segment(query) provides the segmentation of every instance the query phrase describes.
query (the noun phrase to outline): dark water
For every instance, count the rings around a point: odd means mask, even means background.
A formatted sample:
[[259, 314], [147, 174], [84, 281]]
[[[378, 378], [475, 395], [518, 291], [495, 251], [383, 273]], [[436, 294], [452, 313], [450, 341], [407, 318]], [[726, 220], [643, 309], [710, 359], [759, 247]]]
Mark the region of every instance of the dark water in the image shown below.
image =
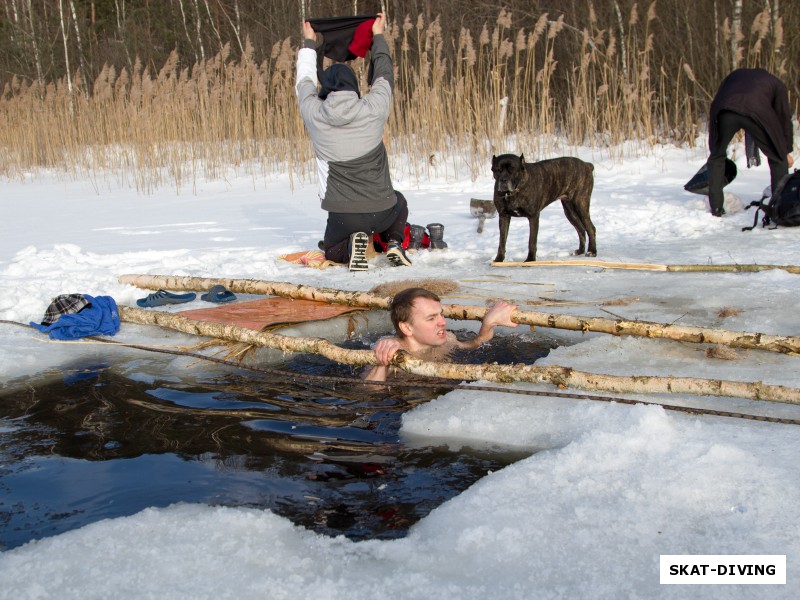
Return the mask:
[[[164, 371], [171, 358], [143, 353], [141, 358], [123, 364], [76, 364], [53, 377], [52, 372], [27, 381], [28, 387], [0, 395], [0, 549], [14, 548], [28, 541], [64, 532], [102, 519], [133, 514], [149, 506], [162, 507], [178, 502], [266, 508], [318, 533], [345, 536], [355, 540], [402, 537], [417, 520], [485, 475], [522, 457], [509, 454], [465, 451], [453, 452], [444, 447], [406, 447], [398, 434], [402, 412], [445, 393], [448, 388], [384, 388], [360, 384], [353, 369], [315, 356], [298, 357], [277, 368], [296, 375], [257, 373], [232, 368], [195, 366], [183, 373], [178, 369]], [[512, 345], [496, 342], [481, 347], [481, 354], [460, 357], [471, 362], [531, 362], [550, 351], [548, 346], [518, 339]], [[303, 374], [353, 378], [344, 384], [303, 380]]]

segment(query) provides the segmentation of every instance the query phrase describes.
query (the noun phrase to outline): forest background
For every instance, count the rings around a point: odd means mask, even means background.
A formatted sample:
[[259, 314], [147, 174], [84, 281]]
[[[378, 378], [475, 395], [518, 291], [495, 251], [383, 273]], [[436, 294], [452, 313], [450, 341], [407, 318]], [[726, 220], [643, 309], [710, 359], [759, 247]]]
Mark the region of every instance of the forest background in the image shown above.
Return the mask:
[[[643, 3], [626, 0], [507, 0], [501, 4], [469, 0], [0, 0], [0, 176], [19, 178], [48, 167], [96, 179], [111, 172], [145, 192], [165, 183], [179, 185], [196, 176], [218, 177], [231, 167], [258, 174], [287, 169], [293, 178], [313, 174], [313, 154], [298, 113], [294, 91], [294, 64], [304, 18], [387, 13], [387, 40], [396, 63], [395, 104], [385, 136], [391, 155], [404, 155], [403, 165], [418, 177], [455, 170], [479, 176], [492, 153], [523, 150], [531, 160], [552, 151], [555, 142], [637, 153], [662, 143], [695, 145], [703, 139], [709, 103], [721, 79], [735, 67], [763, 67], [786, 82], [797, 115], [800, 68], [800, 36], [784, 34], [800, 30], [800, 12], [777, 0], [677, 0]], [[366, 87], [364, 60], [352, 62]]]

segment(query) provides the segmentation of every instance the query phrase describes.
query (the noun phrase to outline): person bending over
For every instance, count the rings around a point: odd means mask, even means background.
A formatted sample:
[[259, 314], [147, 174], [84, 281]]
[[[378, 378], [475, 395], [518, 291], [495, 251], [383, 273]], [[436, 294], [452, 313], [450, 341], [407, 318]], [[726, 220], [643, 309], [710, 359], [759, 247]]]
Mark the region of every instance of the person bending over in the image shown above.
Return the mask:
[[335, 63], [322, 72], [319, 90], [317, 76], [316, 32], [307, 20], [303, 25], [304, 47], [298, 51], [296, 82], [296, 90], [301, 115], [315, 150], [317, 166], [318, 190], [322, 208], [328, 212], [323, 247], [327, 260], [348, 264], [353, 271], [367, 269], [366, 249], [375, 231], [388, 240], [387, 257], [393, 266], [412, 265], [402, 247], [408, 214], [406, 198], [392, 187], [386, 149], [382, 137], [391, 110], [394, 81], [393, 65], [384, 36], [385, 20], [383, 14], [378, 14], [372, 25], [371, 60], [373, 79], [369, 92], [361, 96], [356, 75], [345, 63]]
[[742, 129], [751, 136], [757, 146], [767, 156], [771, 178], [771, 190], [776, 190], [779, 183], [793, 164], [793, 137], [792, 114], [789, 105], [787, 88], [779, 79], [763, 69], [737, 69], [730, 73], [722, 82], [711, 104], [709, 119], [709, 134], [708, 139], [710, 155], [707, 161], [709, 188], [709, 199], [711, 214], [720, 217], [725, 214], [723, 190], [725, 179], [725, 165], [728, 146], [735, 134]]
[[404, 350], [418, 359], [429, 361], [445, 361], [454, 350], [459, 348], [468, 349], [475, 348], [493, 338], [495, 326], [517, 327], [517, 323], [511, 321], [511, 313], [517, 309], [517, 305], [501, 301], [494, 304], [486, 313], [477, 336], [470, 341], [459, 341], [452, 332], [446, 330], [446, 323], [440, 299], [434, 292], [421, 288], [409, 288], [399, 293], [393, 298], [390, 313], [396, 336], [379, 339], [374, 348], [375, 356], [380, 364], [372, 367], [365, 373], [364, 378], [369, 381], [385, 381], [388, 375], [390, 362], [398, 350]]

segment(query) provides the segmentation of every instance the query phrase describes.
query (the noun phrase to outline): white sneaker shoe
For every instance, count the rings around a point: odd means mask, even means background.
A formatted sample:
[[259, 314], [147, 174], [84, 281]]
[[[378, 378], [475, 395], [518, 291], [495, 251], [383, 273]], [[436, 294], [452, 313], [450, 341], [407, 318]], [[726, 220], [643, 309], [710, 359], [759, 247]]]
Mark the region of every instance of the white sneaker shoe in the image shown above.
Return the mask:
[[366, 257], [366, 253], [369, 242], [369, 236], [363, 232], [354, 232], [350, 238], [350, 248], [349, 271], [364, 271], [368, 269], [368, 265]]

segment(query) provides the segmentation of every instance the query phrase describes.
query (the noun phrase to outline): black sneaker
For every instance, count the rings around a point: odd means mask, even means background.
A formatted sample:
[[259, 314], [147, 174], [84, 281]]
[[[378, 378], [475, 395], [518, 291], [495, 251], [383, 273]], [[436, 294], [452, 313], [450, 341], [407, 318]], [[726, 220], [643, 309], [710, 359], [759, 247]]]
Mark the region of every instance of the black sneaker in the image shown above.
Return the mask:
[[388, 244], [386, 255], [389, 261], [392, 266], [411, 266], [412, 263], [406, 254], [400, 243], [395, 241], [390, 241]]
[[368, 265], [366, 257], [366, 252], [369, 241], [369, 236], [363, 232], [356, 232], [351, 235], [349, 244], [350, 250], [349, 271], [364, 271], [368, 269]]

